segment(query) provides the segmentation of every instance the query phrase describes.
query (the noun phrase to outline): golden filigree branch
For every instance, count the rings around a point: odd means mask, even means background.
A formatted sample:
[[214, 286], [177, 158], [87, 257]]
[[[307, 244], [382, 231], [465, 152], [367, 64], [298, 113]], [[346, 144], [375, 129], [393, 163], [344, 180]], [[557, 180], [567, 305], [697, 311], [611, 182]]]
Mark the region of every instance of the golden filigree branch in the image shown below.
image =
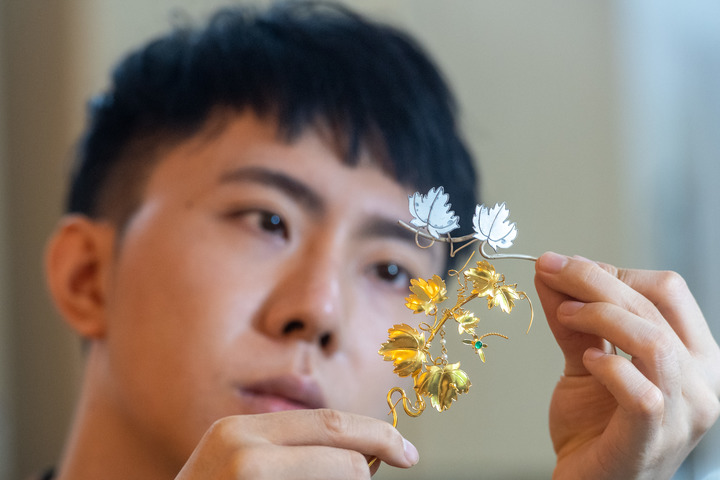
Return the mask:
[[[470, 254], [462, 268], [447, 270], [448, 276], [455, 276], [458, 283], [457, 294], [452, 307], [440, 309], [440, 305], [448, 299], [445, 280], [436, 275], [429, 279], [412, 279], [410, 287], [411, 295], [406, 298], [406, 306], [416, 314], [421, 313], [433, 320], [420, 322], [417, 329], [405, 324], [395, 326], [388, 330], [389, 340], [383, 344], [379, 352], [386, 360], [394, 362], [396, 375], [412, 378], [417, 399], [413, 404], [402, 387], [394, 387], [387, 393], [387, 402], [396, 428], [398, 404], [402, 403], [403, 409], [408, 416], [417, 417], [426, 409], [426, 396], [439, 412], [448, 409], [460, 394], [466, 393], [471, 385], [467, 374], [459, 368], [460, 363], [449, 363], [445, 328], [450, 317], [456, 321], [458, 334], [470, 335], [461, 342], [471, 346], [482, 361], [486, 361], [484, 350], [487, 346], [482, 339], [493, 337], [509, 338], [500, 332], [475, 333], [481, 321], [475, 313], [464, 308], [477, 298], [486, 298], [489, 310], [498, 306], [504, 313], [510, 313], [518, 300], [527, 300], [530, 308], [530, 320], [526, 333], [530, 330], [534, 317], [533, 304], [525, 292], [517, 290], [517, 284], [506, 284], [504, 275], [496, 272], [494, 267], [486, 260], [507, 259], [538, 260], [530, 255], [498, 254], [497, 249], [510, 247], [517, 234], [516, 225], [507, 220], [509, 212], [504, 204], [488, 208], [478, 204], [473, 221], [474, 234], [452, 237], [449, 232], [459, 227], [458, 218], [454, 215], [443, 187], [430, 190], [426, 196], [417, 193], [409, 198], [413, 225], [400, 221], [400, 225], [415, 234], [415, 242], [419, 248], [429, 248], [437, 242], [449, 244], [451, 257], [470, 245], [479, 243], [478, 251], [484, 260], [476, 262], [476, 266], [468, 268], [475, 252]], [[441, 355], [434, 357], [429, 348], [439, 335]], [[393, 396], [400, 393], [400, 398], [393, 402]], [[486, 246], [490, 247], [495, 253], [489, 252]]]

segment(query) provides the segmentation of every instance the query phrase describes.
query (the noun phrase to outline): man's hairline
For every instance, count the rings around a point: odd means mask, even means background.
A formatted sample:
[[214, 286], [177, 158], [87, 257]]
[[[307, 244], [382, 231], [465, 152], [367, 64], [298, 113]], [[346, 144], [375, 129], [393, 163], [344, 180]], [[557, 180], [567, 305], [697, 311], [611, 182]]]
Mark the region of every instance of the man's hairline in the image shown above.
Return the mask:
[[[329, 144], [331, 148], [338, 150], [339, 139], [324, 122], [309, 122], [291, 136], [285, 135], [280, 120], [273, 119], [274, 114], [260, 114], [251, 107], [240, 110], [220, 106], [216, 106], [206, 116], [199, 126], [187, 133], [167, 129], [154, 132], [146, 137], [138, 136], [130, 140], [119, 156], [114, 167], [108, 172], [108, 176], [117, 175], [117, 171], [130, 162], [146, 162], [146, 164], [138, 168], [138, 175], [133, 178], [141, 179], [142, 184], [133, 187], [130, 207], [122, 214], [117, 215], [107, 211], [107, 207], [103, 208], [102, 203], [106, 202], [109, 194], [106, 190], [100, 195], [97, 204], [97, 212], [88, 216], [94, 221], [106, 222], [114, 228], [116, 244], [120, 247], [126, 231], [145, 201], [145, 193], [150, 179], [160, 164], [170, 156], [171, 152], [194, 141], [198, 141], [200, 146], [205, 145], [223, 133], [233, 120], [249, 111], [262, 122], [274, 122], [277, 139], [290, 146], [294, 141], [309, 131], [315, 131], [321, 140]], [[397, 172], [388, 172], [385, 166], [389, 163], [394, 164], [386, 159], [359, 153], [357, 154], [373, 160], [370, 164], [386, 174], [395, 183], [406, 189], [415, 189], [419, 186], [399, 181]], [[131, 159], [134, 149], [149, 145], [153, 145], [141, 158]], [[342, 156], [338, 151], [338, 159], [342, 160]], [[363, 145], [363, 148], [369, 152], [369, 148]]]

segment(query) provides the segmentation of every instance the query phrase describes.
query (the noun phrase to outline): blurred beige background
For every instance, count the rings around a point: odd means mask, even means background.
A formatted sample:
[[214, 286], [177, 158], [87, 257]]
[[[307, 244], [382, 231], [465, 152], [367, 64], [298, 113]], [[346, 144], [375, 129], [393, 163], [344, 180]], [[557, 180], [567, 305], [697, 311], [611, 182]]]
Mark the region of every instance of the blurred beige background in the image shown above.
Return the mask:
[[[439, 62], [460, 99], [464, 131], [481, 165], [484, 202], [507, 201], [520, 232], [514, 250], [535, 255], [550, 249], [631, 267], [677, 269], [686, 276], [719, 337], [720, 304], [712, 282], [719, 266], [720, 142], [720, 10], [714, 1], [655, 2], [650, 0], [585, 1], [569, 0], [346, 0], [349, 5], [412, 31]], [[68, 425], [82, 364], [79, 345], [49, 306], [43, 285], [41, 262], [44, 241], [59, 216], [73, 144], [82, 128], [85, 100], [105, 86], [109, 68], [123, 52], [166, 28], [178, 14], [200, 20], [222, 1], [197, 0], [0, 0], [0, 479], [20, 478], [55, 463]], [[400, 416], [399, 428], [419, 447], [421, 464], [407, 473], [381, 469], [377, 479], [443, 478], [549, 479], [554, 459], [547, 432], [546, 415], [550, 394], [563, 365], [541, 314], [528, 336], [520, 325], [486, 365], [461, 356], [474, 384], [470, 394], [442, 415], [430, 409], [417, 421]], [[720, 451], [717, 427], [676, 478], [702, 478], [719, 465], [714, 452]], [[511, 262], [495, 266], [535, 300], [530, 263]]]

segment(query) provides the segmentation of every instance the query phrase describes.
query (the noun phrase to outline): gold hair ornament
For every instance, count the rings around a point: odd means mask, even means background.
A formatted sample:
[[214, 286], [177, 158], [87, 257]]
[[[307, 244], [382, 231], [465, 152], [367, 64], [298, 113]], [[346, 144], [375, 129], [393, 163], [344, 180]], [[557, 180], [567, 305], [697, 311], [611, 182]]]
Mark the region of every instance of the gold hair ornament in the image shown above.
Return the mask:
[[[479, 298], [486, 298], [488, 308], [499, 307], [504, 313], [510, 313], [518, 300], [527, 300], [530, 307], [530, 320], [527, 331], [531, 328], [534, 314], [531, 302], [525, 292], [517, 290], [517, 284], [506, 284], [505, 279], [487, 260], [513, 258], [536, 261], [532, 256], [489, 253], [485, 249], [487, 245], [496, 252], [500, 248], [509, 248], [517, 234], [516, 225], [508, 221], [509, 212], [504, 203], [490, 208], [477, 204], [473, 220], [473, 234], [454, 238], [449, 233], [459, 227], [459, 219], [451, 209], [448, 196], [442, 187], [433, 188], [425, 195], [417, 193], [409, 197], [409, 208], [413, 218], [409, 224], [399, 221], [401, 225], [415, 233], [416, 244], [422, 248], [430, 248], [436, 241], [449, 243], [451, 257], [469, 245], [480, 242], [478, 251], [486, 260], [477, 261], [475, 267], [467, 268], [474, 251], [460, 271], [452, 269], [447, 272], [449, 277], [456, 277], [458, 284], [457, 298], [451, 308], [440, 308], [448, 298], [445, 280], [436, 275], [429, 279], [411, 279], [410, 293], [405, 305], [415, 313], [422, 313], [433, 318], [433, 322], [422, 322], [415, 328], [406, 324], [395, 325], [390, 329], [388, 341], [382, 344], [378, 354], [394, 364], [394, 372], [401, 377], [412, 377], [415, 402], [411, 401], [402, 387], [393, 387], [388, 391], [387, 400], [393, 419], [393, 427], [397, 426], [397, 404], [401, 402], [404, 412], [413, 418], [421, 415], [426, 406], [426, 397], [432, 406], [441, 412], [449, 408], [460, 394], [467, 393], [471, 385], [468, 375], [460, 368], [460, 362], [449, 364], [444, 329], [447, 320], [455, 321], [459, 335], [465, 335], [461, 342], [473, 349], [483, 363], [486, 361], [485, 350], [488, 346], [483, 340], [489, 337], [509, 338], [498, 332], [476, 333], [481, 319], [465, 307], [468, 303]], [[440, 354], [434, 357], [429, 350], [433, 340], [440, 336]], [[392, 396], [397, 393], [401, 396], [394, 403]]]

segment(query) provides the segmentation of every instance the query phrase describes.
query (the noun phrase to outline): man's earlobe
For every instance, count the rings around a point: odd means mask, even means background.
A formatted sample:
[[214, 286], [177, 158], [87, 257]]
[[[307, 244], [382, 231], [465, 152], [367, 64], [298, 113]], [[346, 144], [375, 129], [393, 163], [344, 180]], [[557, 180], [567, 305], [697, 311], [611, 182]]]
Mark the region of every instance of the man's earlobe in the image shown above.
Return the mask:
[[104, 337], [106, 328], [105, 311], [107, 287], [112, 264], [115, 233], [114, 228], [108, 223], [95, 221], [81, 215], [74, 215], [63, 218], [47, 245], [45, 259], [46, 276], [50, 292], [55, 304], [68, 324], [80, 335], [86, 339]]

